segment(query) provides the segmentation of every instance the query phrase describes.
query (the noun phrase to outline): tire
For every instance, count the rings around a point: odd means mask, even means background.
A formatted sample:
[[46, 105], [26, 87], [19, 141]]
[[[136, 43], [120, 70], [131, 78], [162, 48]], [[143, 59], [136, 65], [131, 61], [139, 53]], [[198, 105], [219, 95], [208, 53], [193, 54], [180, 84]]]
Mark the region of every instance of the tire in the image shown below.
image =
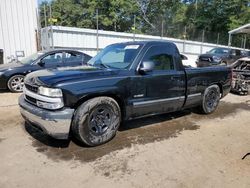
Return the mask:
[[115, 136], [121, 122], [121, 113], [120, 108], [117, 102], [113, 99], [109, 97], [96, 97], [85, 102], [78, 107], [73, 118], [72, 125], [72, 132], [74, 137], [82, 143], [89, 146], [95, 146], [103, 144], [111, 140]]
[[15, 75], [13, 76], [8, 80], [7, 85], [8, 89], [12, 92], [16, 93], [21, 92], [23, 91], [24, 81], [24, 76], [22, 75]]
[[212, 85], [208, 87], [207, 87], [204, 93], [201, 106], [200, 107], [202, 113], [205, 114], [209, 114], [215, 111], [219, 103], [220, 99], [220, 89], [218, 85]]

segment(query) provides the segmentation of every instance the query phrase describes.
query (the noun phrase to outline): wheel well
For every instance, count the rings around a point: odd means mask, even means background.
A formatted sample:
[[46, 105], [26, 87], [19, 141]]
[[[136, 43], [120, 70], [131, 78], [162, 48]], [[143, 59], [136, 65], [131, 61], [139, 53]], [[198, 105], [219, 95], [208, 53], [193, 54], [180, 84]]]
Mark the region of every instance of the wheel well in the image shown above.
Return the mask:
[[217, 84], [220, 90], [221, 95], [222, 97], [223, 93], [222, 84], [220, 83], [215, 83], [216, 86]]
[[124, 101], [121, 96], [120, 96], [116, 94], [102, 94], [100, 95], [90, 95], [82, 98], [75, 104], [73, 108], [75, 109], [77, 108], [83, 103], [90, 99], [98, 97], [109, 97], [113, 99], [117, 102], [119, 106], [121, 111], [122, 117], [123, 119], [126, 115], [125, 105]]

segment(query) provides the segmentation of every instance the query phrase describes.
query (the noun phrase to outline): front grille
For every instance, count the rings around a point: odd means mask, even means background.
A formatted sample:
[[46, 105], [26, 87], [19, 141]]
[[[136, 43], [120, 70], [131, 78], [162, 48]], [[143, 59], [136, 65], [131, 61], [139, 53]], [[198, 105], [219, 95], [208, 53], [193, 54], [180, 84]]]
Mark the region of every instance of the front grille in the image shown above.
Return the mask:
[[38, 89], [38, 87], [37, 86], [33, 86], [28, 84], [25, 84], [25, 88], [33, 92], [37, 93]]
[[25, 95], [25, 100], [30, 103], [36, 105], [37, 100], [34, 98], [27, 95]]

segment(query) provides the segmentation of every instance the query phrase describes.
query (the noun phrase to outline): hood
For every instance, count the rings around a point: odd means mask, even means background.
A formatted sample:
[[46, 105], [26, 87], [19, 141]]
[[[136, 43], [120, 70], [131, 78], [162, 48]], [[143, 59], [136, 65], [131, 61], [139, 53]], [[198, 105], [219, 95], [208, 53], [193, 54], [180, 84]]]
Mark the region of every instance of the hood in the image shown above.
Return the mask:
[[77, 81], [88, 80], [97, 79], [114, 76], [117, 75], [119, 70], [103, 69], [98, 68], [90, 66], [83, 66], [79, 67], [64, 68], [58, 69], [52, 69], [42, 70], [31, 73], [27, 75], [25, 79], [25, 83], [37, 84], [39, 83], [43, 85], [45, 85], [49, 87], [59, 87], [62, 85], [73, 82]]
[[9, 69], [13, 69], [19, 67], [26, 66], [22, 64], [17, 62], [12, 62], [14, 63], [8, 63], [0, 65], [0, 72], [5, 71]]

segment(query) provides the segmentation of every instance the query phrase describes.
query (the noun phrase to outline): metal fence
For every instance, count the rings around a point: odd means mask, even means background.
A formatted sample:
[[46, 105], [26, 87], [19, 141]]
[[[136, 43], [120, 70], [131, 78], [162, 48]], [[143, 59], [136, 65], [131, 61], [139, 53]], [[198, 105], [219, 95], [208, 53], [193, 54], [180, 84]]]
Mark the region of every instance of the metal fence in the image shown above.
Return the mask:
[[41, 29], [41, 45], [42, 49], [57, 48], [69, 48], [80, 49], [90, 55], [95, 55], [98, 51], [102, 49], [106, 46], [113, 43], [130, 41], [153, 40], [166, 40], [175, 43], [178, 48], [180, 52], [188, 56], [191, 65], [195, 66], [195, 60], [197, 59], [197, 55], [204, 53], [215, 47], [226, 47], [228, 46], [208, 43], [204, 42], [206, 41], [200, 42], [188, 40], [172, 38], [159, 36], [147, 35], [109, 31], [98, 30], [81, 28], [70, 27], [54, 26], [49, 26]]

